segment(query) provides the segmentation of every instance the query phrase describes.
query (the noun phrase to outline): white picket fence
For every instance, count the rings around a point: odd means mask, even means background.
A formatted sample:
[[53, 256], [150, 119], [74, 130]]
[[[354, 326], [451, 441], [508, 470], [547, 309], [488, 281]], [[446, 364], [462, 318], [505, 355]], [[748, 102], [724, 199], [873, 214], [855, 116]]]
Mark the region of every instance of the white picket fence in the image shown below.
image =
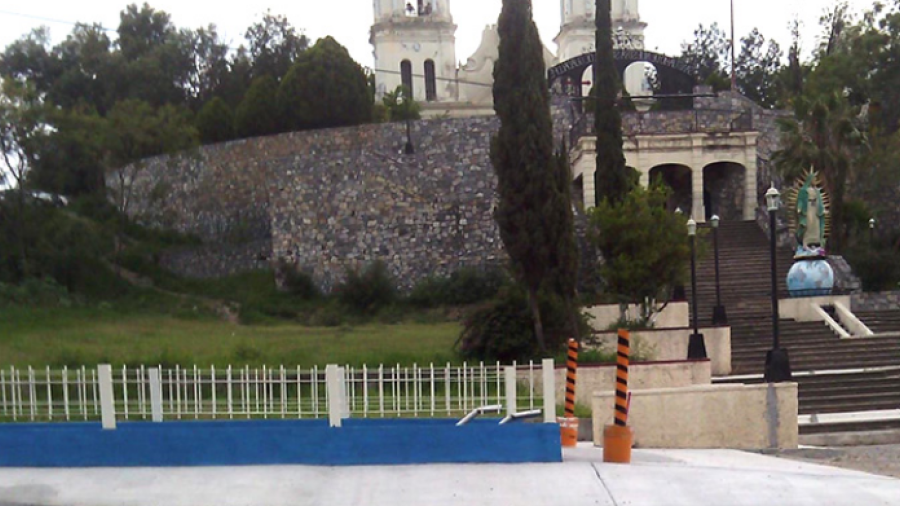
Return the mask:
[[[340, 417], [434, 417], [457, 418], [480, 406], [503, 405], [506, 411], [543, 409], [546, 401], [553, 407], [553, 360], [546, 360], [540, 364], [530, 363], [505, 367], [500, 364], [404, 366], [397, 365], [370, 367], [331, 366], [327, 368], [245, 367], [210, 368], [186, 367], [120, 367], [42, 369], [9, 367], [0, 370], [0, 421], [79, 421], [100, 419], [106, 402], [108, 415], [120, 420], [280, 418], [309, 418]], [[544, 391], [552, 394], [545, 400]], [[334, 395], [336, 403], [328, 402]]]

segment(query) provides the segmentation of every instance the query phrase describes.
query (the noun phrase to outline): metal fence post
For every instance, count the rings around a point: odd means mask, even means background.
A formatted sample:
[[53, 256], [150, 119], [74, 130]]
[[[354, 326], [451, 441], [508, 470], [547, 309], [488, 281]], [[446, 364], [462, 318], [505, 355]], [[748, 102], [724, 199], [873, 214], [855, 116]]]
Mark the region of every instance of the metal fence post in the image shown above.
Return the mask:
[[543, 398], [544, 423], [556, 423], [555, 379], [554, 361], [552, 358], [542, 359]]
[[101, 408], [101, 414], [102, 428], [105, 430], [112, 430], [116, 429], [115, 411], [112, 378], [112, 369], [110, 364], [99, 364], [97, 370], [97, 374], [99, 386], [99, 393]]
[[511, 416], [516, 413], [517, 409], [516, 388], [516, 368], [511, 366], [504, 367], [505, 383], [505, 392], [506, 400], [507, 416]]
[[154, 422], [163, 422], [162, 393], [162, 389], [160, 368], [148, 368], [148, 378], [150, 394], [151, 410], [151, 420]]
[[328, 364], [325, 369], [326, 383], [326, 390], [328, 398], [328, 418], [330, 427], [341, 427], [341, 423], [343, 407], [343, 403], [341, 398], [343, 393], [343, 380], [341, 372], [341, 368], [334, 364]]

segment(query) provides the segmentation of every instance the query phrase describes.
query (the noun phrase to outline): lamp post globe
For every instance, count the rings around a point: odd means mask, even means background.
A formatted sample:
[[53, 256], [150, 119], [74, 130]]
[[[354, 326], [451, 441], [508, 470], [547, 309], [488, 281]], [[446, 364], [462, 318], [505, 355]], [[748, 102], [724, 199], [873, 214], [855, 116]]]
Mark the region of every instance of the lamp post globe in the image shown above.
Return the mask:
[[771, 266], [771, 289], [773, 344], [771, 350], [767, 351], [764, 374], [765, 381], [769, 383], [791, 381], [792, 375], [787, 350], [779, 346], [779, 309], [776, 260], [776, 213], [780, 205], [780, 194], [773, 184], [765, 194], [769, 219]]
[[698, 326], [697, 301], [696, 266], [696, 256], [695, 245], [697, 226], [696, 221], [691, 217], [687, 222], [687, 231], [689, 238], [691, 261], [691, 275], [692, 297], [691, 305], [692, 315], [693, 332], [689, 338], [688, 355], [687, 359], [703, 359], [708, 358], [703, 335], [699, 333]]

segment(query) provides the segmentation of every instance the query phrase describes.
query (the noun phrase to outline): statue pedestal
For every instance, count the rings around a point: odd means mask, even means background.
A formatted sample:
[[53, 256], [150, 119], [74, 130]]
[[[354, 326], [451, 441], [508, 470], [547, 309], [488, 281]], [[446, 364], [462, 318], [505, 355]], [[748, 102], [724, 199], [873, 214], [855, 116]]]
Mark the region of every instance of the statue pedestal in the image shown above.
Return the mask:
[[787, 275], [787, 285], [790, 295], [794, 297], [823, 296], [832, 294], [834, 283], [834, 273], [824, 256], [798, 257]]

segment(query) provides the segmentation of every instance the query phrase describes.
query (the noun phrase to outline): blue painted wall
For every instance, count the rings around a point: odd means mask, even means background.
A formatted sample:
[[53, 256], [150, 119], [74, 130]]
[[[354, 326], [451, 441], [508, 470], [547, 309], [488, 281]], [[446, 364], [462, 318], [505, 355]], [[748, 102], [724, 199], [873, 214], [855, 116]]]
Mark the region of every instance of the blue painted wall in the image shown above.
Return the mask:
[[98, 423], [12, 424], [0, 425], [0, 466], [11, 467], [174, 466], [200, 466], [278, 464], [347, 465], [500, 462], [561, 462], [561, 452], [558, 424], [515, 423], [499, 426], [496, 420], [477, 420], [463, 427], [456, 427], [453, 420], [395, 420], [347, 419], [342, 428], [329, 428], [325, 420], [259, 421], [147, 422], [119, 422], [117, 430], [103, 431]]

